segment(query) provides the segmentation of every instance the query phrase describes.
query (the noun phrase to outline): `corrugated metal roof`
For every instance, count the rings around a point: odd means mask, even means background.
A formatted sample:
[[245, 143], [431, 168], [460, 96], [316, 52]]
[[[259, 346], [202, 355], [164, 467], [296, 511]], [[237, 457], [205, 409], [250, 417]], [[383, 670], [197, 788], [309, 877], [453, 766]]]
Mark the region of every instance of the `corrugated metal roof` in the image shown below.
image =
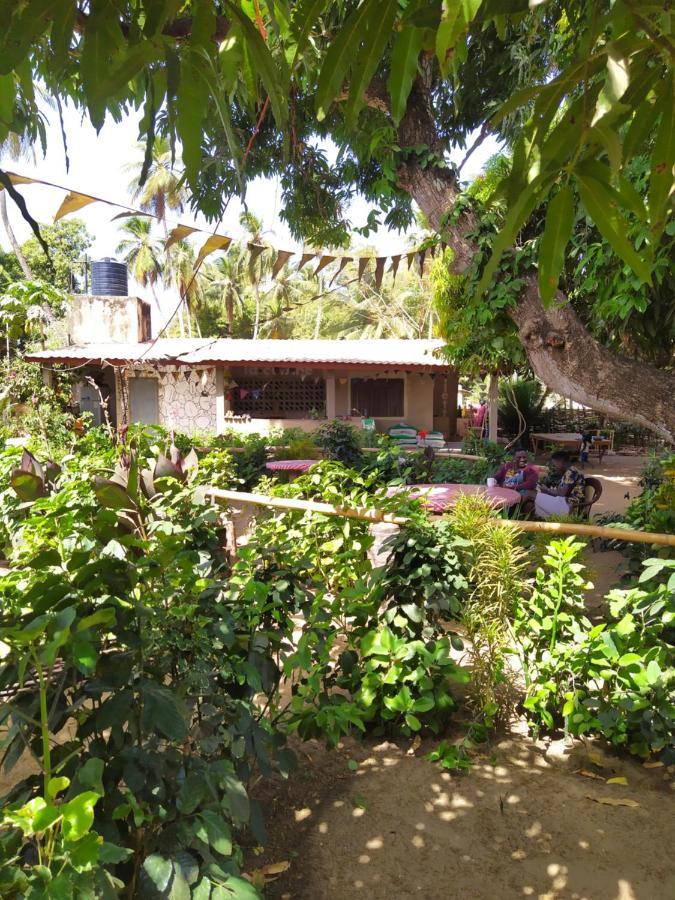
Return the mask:
[[78, 345], [26, 354], [27, 361], [58, 362], [74, 364], [107, 362], [116, 365], [138, 362], [153, 364], [266, 366], [271, 365], [316, 366], [353, 366], [425, 369], [449, 368], [448, 361], [436, 353], [444, 345], [442, 340], [374, 339], [354, 340], [261, 340], [221, 338], [217, 339], [161, 339], [153, 343], [122, 344], [116, 343]]

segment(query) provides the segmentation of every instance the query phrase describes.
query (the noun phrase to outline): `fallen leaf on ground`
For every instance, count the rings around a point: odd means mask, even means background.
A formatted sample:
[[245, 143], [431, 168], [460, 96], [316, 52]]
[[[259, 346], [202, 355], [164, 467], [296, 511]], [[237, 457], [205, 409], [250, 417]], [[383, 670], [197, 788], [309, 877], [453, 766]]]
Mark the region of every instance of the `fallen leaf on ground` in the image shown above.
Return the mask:
[[595, 802], [606, 805], [615, 806], [635, 807], [639, 807], [639, 803], [632, 799], [624, 798], [599, 797], [591, 795], [586, 795], [587, 798]]
[[282, 861], [280, 862], [274, 863], [263, 866], [259, 871], [268, 879], [277, 877], [290, 868], [290, 861]]
[[576, 771], [572, 774], [577, 774], [581, 775], [581, 776], [604, 781], [604, 778], [601, 776], [588, 770], [581, 769]]
[[643, 763], [643, 767], [648, 769], [655, 768], [659, 768], [664, 766], [664, 763], [660, 761], [647, 761]]
[[607, 779], [607, 784], [615, 784], [628, 785], [628, 781], [626, 777], [622, 776], [618, 776]]
[[406, 752], [406, 756], [413, 756], [421, 744], [421, 737], [417, 734]]

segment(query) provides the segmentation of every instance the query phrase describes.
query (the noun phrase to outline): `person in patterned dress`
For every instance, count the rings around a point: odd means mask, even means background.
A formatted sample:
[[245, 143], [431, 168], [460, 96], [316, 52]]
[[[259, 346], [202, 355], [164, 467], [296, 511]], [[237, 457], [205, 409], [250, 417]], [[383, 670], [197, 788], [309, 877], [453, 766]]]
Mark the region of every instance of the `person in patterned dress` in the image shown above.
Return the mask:
[[569, 454], [564, 451], [557, 451], [551, 455], [551, 463], [554, 469], [556, 481], [551, 488], [540, 484], [535, 500], [535, 512], [541, 518], [569, 515], [576, 507], [585, 501], [585, 479], [581, 471], [571, 464]]

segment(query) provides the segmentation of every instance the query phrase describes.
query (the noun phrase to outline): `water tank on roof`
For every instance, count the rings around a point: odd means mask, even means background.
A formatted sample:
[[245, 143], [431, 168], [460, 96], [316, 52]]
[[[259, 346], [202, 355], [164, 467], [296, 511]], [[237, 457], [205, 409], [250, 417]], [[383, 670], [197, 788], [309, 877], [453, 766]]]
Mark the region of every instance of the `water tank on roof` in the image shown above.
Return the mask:
[[98, 296], [128, 296], [128, 281], [126, 265], [110, 258], [105, 258], [91, 262], [92, 289], [91, 294]]

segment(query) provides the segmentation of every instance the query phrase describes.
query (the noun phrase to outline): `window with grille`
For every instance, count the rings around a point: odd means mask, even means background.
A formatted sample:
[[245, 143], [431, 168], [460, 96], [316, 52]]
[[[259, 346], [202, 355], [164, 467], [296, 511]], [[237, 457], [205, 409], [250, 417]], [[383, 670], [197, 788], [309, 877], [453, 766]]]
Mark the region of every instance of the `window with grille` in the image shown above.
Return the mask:
[[238, 387], [232, 390], [232, 409], [237, 414], [249, 413], [252, 417], [263, 418], [285, 417], [289, 414], [301, 414], [306, 417], [310, 410], [324, 411], [326, 403], [325, 380], [308, 374], [304, 380], [299, 376], [278, 376], [237, 378]]
[[382, 379], [374, 379], [352, 378], [351, 383], [351, 405], [354, 410], [358, 410], [360, 414], [372, 417], [404, 417], [404, 379], [400, 378]]

